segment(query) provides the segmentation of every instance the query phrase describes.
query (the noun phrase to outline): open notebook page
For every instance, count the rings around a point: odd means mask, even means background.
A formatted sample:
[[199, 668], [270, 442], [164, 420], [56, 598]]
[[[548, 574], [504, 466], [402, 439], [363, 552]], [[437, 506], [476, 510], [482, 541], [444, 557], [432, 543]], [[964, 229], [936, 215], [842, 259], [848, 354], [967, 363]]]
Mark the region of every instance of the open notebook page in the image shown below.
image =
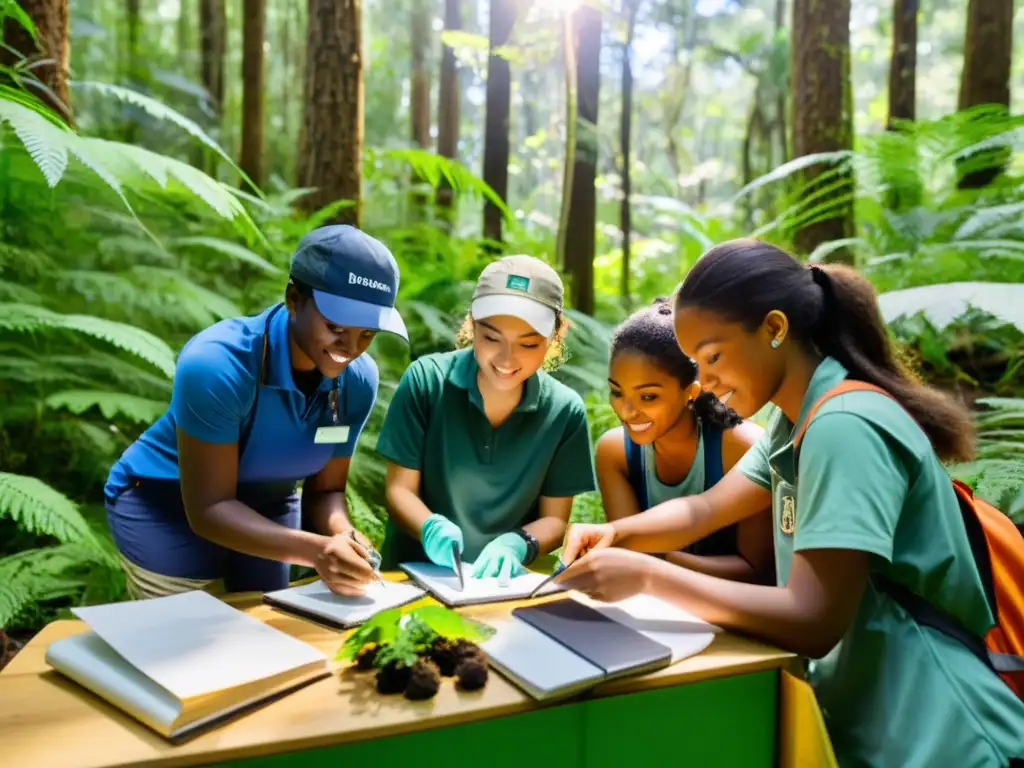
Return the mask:
[[[529, 571], [509, 580], [506, 586], [501, 585], [496, 577], [481, 578], [477, 579], [470, 576], [471, 567], [467, 565], [464, 569], [465, 579], [465, 589], [460, 591], [458, 578], [454, 571], [448, 568], [431, 563], [400, 563], [401, 568], [426, 589], [447, 604], [454, 605], [520, 599], [527, 597], [547, 576]], [[559, 585], [550, 583], [537, 596], [563, 591]]]
[[90, 625], [91, 629], [139, 671], [180, 699], [223, 690], [318, 662], [326, 664], [327, 657], [317, 649], [238, 610], [204, 591], [192, 591], [164, 597], [72, 609], [75, 615]]
[[292, 607], [299, 611], [311, 613], [344, 625], [351, 625], [363, 622], [379, 612], [407, 604], [423, 596], [426, 592], [412, 583], [384, 582], [371, 582], [362, 596], [341, 596], [332, 592], [320, 579], [308, 584], [266, 593], [265, 598], [270, 602], [286, 608]]

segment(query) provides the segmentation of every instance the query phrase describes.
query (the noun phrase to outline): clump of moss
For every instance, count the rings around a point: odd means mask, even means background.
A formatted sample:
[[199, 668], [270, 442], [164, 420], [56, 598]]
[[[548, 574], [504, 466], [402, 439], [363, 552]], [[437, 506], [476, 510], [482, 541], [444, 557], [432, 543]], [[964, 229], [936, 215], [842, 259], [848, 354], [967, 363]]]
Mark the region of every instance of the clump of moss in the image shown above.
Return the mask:
[[437, 666], [441, 675], [446, 677], [450, 677], [454, 675], [455, 669], [461, 659], [459, 655], [456, 651], [453, 644], [449, 639], [439, 636], [433, 643], [429, 652], [430, 658]]
[[355, 666], [360, 671], [369, 671], [374, 668], [376, 657], [381, 647], [376, 644], [369, 644], [360, 650], [355, 660]]
[[452, 649], [459, 661], [470, 659], [484, 660], [483, 652], [476, 644], [465, 639], [458, 639], [452, 644]]
[[391, 660], [379, 669], [376, 679], [377, 692], [384, 695], [396, 694], [404, 691], [408, 685], [411, 675], [411, 668], [400, 660]]
[[460, 662], [455, 671], [458, 685], [461, 689], [469, 691], [480, 689], [485, 685], [488, 677], [488, 669], [486, 664], [482, 658], [472, 657], [467, 657]]
[[429, 659], [422, 658], [415, 663], [411, 669], [408, 683], [405, 689], [405, 698], [412, 700], [423, 700], [431, 698], [438, 692], [441, 681], [441, 675], [437, 665]]

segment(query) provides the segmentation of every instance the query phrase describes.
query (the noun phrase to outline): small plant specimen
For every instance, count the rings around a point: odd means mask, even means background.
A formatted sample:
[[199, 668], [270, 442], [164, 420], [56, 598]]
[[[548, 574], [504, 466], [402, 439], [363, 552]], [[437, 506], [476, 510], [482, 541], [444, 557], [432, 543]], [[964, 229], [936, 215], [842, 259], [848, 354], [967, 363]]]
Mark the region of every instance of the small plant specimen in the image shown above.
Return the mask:
[[492, 635], [494, 629], [441, 606], [425, 606], [404, 612], [398, 608], [377, 614], [353, 633], [340, 648], [336, 656], [339, 660], [354, 662], [356, 670], [367, 672], [376, 669], [376, 690], [383, 695], [402, 693], [410, 700], [426, 700], [436, 695], [444, 677], [455, 677], [459, 689], [476, 690], [484, 686], [488, 677], [486, 657], [476, 643]]

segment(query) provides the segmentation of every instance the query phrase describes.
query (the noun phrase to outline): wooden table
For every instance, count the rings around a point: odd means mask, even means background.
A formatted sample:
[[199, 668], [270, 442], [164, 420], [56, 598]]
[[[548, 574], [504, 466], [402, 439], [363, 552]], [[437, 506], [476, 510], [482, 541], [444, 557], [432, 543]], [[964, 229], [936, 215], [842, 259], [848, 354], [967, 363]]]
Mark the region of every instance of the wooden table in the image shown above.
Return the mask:
[[[373, 689], [372, 675], [356, 674], [335, 662], [335, 674], [203, 735], [175, 747], [116, 708], [53, 671], [43, 660], [49, 642], [87, 630], [84, 622], [60, 620], [50, 624], [37, 634], [0, 674], [0, 748], [4, 765], [14, 768], [84, 768], [122, 766], [232, 765], [241, 768], [356, 766], [362, 761], [375, 766], [453, 767], [522, 768], [523, 763], [551, 762], [556, 768], [646, 765], [740, 766], [747, 768], [776, 766], [780, 672], [797, 669], [794, 655], [733, 634], [721, 633], [705, 652], [654, 673], [607, 683], [576, 699], [541, 705], [492, 670], [484, 690], [460, 693], [447, 678], [434, 700], [413, 703], [400, 696], [379, 696]], [[228, 597], [227, 602], [333, 656], [347, 634], [287, 614], [260, 603], [258, 594]], [[461, 609], [479, 619], [507, 614], [517, 602]]]

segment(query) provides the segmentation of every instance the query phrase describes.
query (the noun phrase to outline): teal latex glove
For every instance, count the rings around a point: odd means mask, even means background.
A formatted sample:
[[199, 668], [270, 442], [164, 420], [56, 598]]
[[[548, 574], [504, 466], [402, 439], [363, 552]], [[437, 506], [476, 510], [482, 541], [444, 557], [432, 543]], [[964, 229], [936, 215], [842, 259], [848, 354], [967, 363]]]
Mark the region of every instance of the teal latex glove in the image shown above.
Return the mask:
[[497, 577], [500, 585], [507, 585], [510, 579], [526, 572], [522, 564], [527, 554], [527, 545], [524, 539], [517, 534], [511, 532], [500, 535], [487, 544], [483, 549], [474, 564], [472, 574], [473, 578]]
[[427, 556], [433, 563], [454, 569], [455, 565], [452, 558], [452, 543], [456, 542], [460, 556], [464, 549], [463, 533], [458, 526], [443, 516], [433, 513], [424, 523], [421, 529], [421, 542]]

